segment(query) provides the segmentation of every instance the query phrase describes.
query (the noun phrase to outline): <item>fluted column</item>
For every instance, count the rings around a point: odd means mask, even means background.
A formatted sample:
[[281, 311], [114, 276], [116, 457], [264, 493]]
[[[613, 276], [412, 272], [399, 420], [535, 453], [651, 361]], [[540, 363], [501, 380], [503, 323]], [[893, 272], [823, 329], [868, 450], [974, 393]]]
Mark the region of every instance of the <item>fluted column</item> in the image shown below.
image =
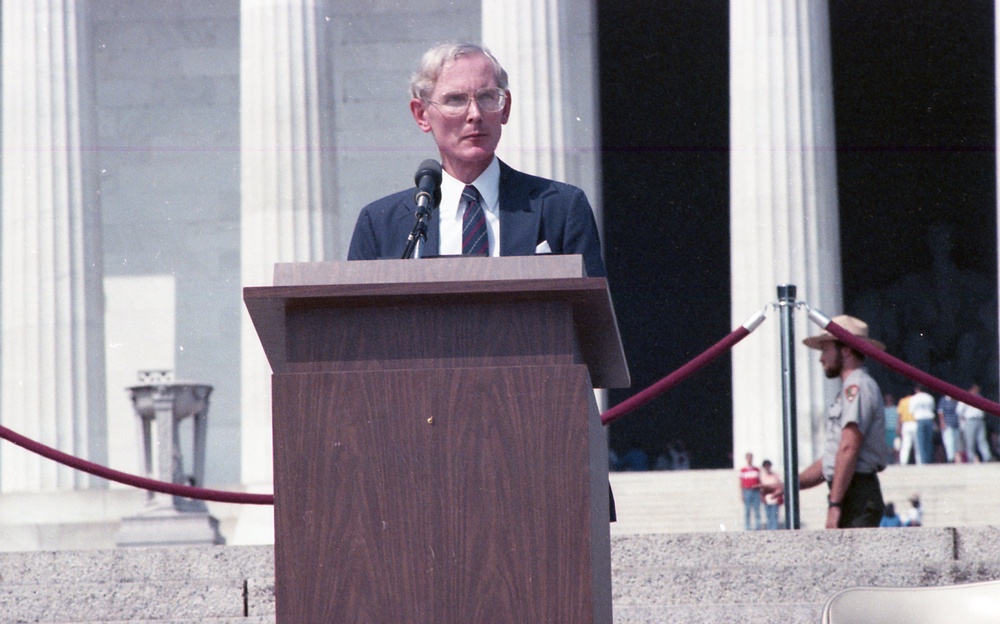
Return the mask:
[[[92, 101], [88, 96], [93, 89], [85, 3], [56, 0], [27, 0], [2, 4], [3, 43], [2, 258], [2, 337], [0, 341], [0, 422], [35, 440], [80, 457], [106, 462], [102, 271], [100, 216], [93, 162]], [[27, 491], [70, 489], [90, 484], [90, 477], [7, 444], [0, 451], [0, 490]]]
[[[603, 233], [603, 215], [599, 168], [600, 142], [596, 21], [596, 8], [593, 0], [482, 0], [482, 42], [500, 60], [509, 75], [512, 104], [512, 113], [498, 150], [498, 156], [508, 164], [521, 171], [570, 183], [584, 190], [594, 211], [599, 230]], [[602, 390], [595, 393], [600, 409], [606, 408], [606, 393]]]
[[[244, 285], [271, 285], [273, 263], [325, 260], [324, 228], [330, 228], [324, 208], [329, 201], [334, 167], [326, 161], [332, 142], [328, 140], [332, 97], [328, 85], [330, 73], [324, 65], [329, 54], [324, 45], [326, 23], [322, 0], [241, 0], [241, 221], [242, 279]], [[271, 448], [270, 371], [257, 336], [244, 307], [242, 331], [242, 479], [247, 485], [271, 482]]]
[[525, 172], [565, 181], [580, 187], [586, 192], [601, 225], [598, 148], [600, 136], [596, 52], [596, 10], [592, 1], [544, 0], [482, 0], [483, 42], [499, 59], [509, 73], [512, 95], [512, 114], [498, 150], [499, 156], [510, 165]]
[[[731, 169], [731, 276], [733, 326], [737, 326], [766, 303], [775, 301], [777, 284], [795, 284], [799, 299], [831, 316], [841, 313], [841, 274], [828, 6], [826, 0], [734, 0], [730, 4]], [[747, 451], [781, 464], [782, 442], [779, 324], [777, 312], [772, 318], [733, 351], [734, 456], [739, 462]], [[826, 403], [824, 378], [815, 353], [800, 346], [801, 337], [818, 329], [807, 322], [805, 312], [795, 312], [797, 401], [800, 466], [812, 461], [821, 449], [815, 445]]]

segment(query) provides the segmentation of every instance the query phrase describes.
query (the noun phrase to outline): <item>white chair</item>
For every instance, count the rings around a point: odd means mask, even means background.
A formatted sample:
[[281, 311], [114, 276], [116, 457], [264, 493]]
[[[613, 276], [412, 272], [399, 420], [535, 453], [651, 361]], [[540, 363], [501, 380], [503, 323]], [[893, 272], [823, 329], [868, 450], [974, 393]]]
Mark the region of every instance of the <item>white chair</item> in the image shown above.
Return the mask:
[[861, 587], [845, 589], [833, 595], [824, 605], [822, 624], [1000, 624], [1000, 581], [985, 582], [935, 587], [885, 588], [879, 587]]

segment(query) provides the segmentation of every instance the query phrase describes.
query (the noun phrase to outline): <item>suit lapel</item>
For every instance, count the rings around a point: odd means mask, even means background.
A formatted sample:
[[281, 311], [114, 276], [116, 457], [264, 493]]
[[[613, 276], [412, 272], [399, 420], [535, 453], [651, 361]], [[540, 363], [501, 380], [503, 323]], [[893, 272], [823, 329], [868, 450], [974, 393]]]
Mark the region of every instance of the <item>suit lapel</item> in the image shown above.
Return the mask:
[[512, 169], [501, 161], [500, 186], [500, 256], [533, 255], [538, 243], [539, 222], [541, 217], [541, 199], [532, 198], [529, 178]]
[[[433, 209], [431, 215], [427, 228], [427, 239], [422, 247], [421, 256], [434, 256], [439, 255], [440, 227], [440, 209]], [[415, 205], [412, 211], [416, 211]]]

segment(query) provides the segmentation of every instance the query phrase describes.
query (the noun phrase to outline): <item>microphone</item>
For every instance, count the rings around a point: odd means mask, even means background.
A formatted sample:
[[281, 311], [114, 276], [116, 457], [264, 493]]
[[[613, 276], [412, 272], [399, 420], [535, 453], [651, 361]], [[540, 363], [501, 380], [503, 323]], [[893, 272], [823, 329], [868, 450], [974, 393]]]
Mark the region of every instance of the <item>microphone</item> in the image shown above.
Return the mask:
[[414, 227], [409, 236], [401, 258], [408, 259], [412, 257], [420, 240], [425, 241], [427, 225], [431, 219], [431, 211], [440, 204], [441, 198], [442, 166], [437, 160], [427, 159], [421, 163], [415, 175], [416, 192], [414, 198], [417, 205], [416, 220]]
[[414, 198], [420, 211], [430, 208], [435, 208], [440, 204], [441, 196], [442, 167], [440, 163], [433, 159], [427, 159], [421, 163], [415, 175], [414, 181], [417, 187]]

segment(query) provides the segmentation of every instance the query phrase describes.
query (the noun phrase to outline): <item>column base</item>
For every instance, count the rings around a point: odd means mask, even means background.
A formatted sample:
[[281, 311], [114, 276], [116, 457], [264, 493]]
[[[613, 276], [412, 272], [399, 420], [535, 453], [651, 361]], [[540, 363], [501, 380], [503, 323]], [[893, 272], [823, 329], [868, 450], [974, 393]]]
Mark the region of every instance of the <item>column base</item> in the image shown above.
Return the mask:
[[206, 512], [185, 512], [173, 510], [159, 510], [155, 513], [141, 514], [123, 518], [115, 537], [116, 547], [158, 546], [217, 545], [225, 545], [225, 539], [218, 530], [218, 520]]

